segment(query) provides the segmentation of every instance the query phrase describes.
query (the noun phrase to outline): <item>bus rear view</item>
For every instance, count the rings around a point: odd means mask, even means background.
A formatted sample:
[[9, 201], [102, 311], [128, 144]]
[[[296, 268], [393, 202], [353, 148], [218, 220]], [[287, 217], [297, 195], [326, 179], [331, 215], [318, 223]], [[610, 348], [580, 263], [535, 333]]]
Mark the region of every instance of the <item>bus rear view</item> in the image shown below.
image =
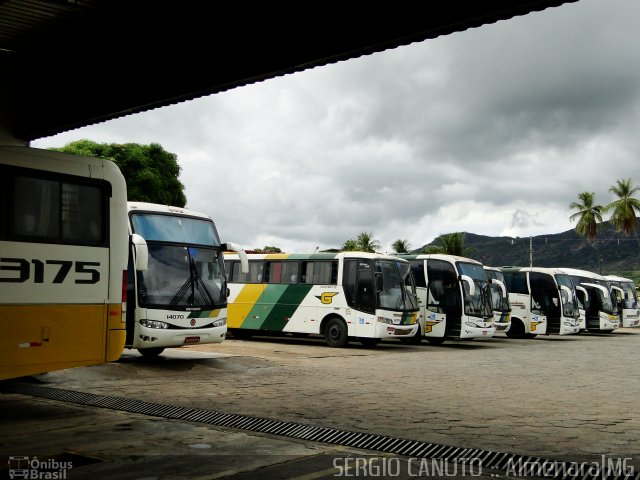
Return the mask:
[[125, 180], [117, 166], [110, 161], [24, 147], [0, 147], [0, 220], [0, 329], [0, 380], [79, 366], [93, 365], [119, 359], [124, 347], [125, 331], [123, 302], [125, 293], [127, 241]]

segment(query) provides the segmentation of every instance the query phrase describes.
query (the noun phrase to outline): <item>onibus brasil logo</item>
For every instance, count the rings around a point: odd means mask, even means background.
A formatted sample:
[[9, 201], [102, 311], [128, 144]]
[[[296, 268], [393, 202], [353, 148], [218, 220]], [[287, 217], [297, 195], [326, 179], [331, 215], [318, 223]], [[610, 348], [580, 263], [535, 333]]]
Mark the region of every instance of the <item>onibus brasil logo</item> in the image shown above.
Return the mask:
[[72, 462], [68, 461], [61, 461], [54, 459], [39, 460], [37, 457], [19, 456], [9, 456], [8, 461], [9, 479], [27, 479], [50, 480], [63, 480], [67, 478], [67, 471], [73, 468]]

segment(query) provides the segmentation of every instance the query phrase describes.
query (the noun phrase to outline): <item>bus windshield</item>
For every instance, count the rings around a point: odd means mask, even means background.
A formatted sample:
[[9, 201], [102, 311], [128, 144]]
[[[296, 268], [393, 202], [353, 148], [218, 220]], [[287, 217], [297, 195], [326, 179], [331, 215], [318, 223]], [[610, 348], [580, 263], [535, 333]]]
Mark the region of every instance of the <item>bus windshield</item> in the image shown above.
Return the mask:
[[462, 262], [456, 262], [458, 271], [461, 275], [465, 275], [473, 279], [475, 286], [472, 296], [467, 282], [463, 282], [465, 313], [470, 316], [489, 318], [493, 316], [493, 310], [487, 275], [482, 265], [478, 264]]
[[623, 304], [623, 308], [630, 309], [638, 308], [638, 302], [636, 294], [635, 285], [631, 282], [619, 282], [619, 287], [623, 290], [624, 294]]
[[148, 247], [149, 255], [148, 270], [139, 273], [139, 302], [142, 307], [176, 307], [192, 310], [210, 309], [219, 306], [224, 306], [226, 299], [226, 294], [223, 287], [223, 275], [222, 256], [219, 251], [209, 248], [201, 248], [151, 243]]
[[611, 292], [607, 293], [597, 288], [597, 293], [599, 297], [603, 313], [604, 312], [610, 314], [617, 315], [617, 306], [614, 306], [614, 302], [612, 301], [612, 297]]
[[174, 243], [213, 246], [220, 246], [221, 244], [213, 222], [210, 220], [174, 215], [145, 213], [133, 213], [131, 216], [131, 223], [133, 232], [142, 236], [147, 242], [152, 241], [158, 241]]
[[575, 295], [574, 286], [570, 276], [563, 274], [556, 274], [555, 276], [559, 287], [565, 286], [570, 289], [572, 293], [567, 292], [565, 289], [560, 289], [560, 296], [562, 304], [562, 311], [565, 316], [577, 318], [579, 315], [577, 300], [577, 296]]
[[504, 296], [502, 290], [498, 284], [493, 283], [489, 285], [489, 289], [491, 297], [492, 307], [494, 311], [506, 312], [510, 310], [510, 307], [507, 296]]
[[380, 308], [394, 310], [418, 310], [417, 298], [415, 294], [415, 287], [411, 273], [411, 267], [409, 263], [392, 261], [393, 260], [379, 260], [375, 262], [375, 273], [381, 276], [381, 289], [378, 294], [378, 304]]

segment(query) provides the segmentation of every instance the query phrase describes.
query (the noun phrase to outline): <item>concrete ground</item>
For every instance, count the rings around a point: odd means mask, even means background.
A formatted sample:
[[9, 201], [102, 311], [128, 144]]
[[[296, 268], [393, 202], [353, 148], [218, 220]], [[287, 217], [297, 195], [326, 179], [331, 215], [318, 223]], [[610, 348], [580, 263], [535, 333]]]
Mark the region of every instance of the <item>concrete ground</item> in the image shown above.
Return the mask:
[[[427, 442], [570, 461], [605, 462], [640, 469], [640, 428], [638, 367], [640, 330], [620, 329], [609, 335], [548, 336], [516, 341], [505, 337], [462, 342], [448, 342], [438, 347], [428, 345], [408, 346], [389, 341], [369, 350], [355, 343], [344, 349], [330, 349], [317, 338], [258, 338], [248, 341], [227, 339], [223, 344], [169, 349], [158, 359], [148, 359], [128, 350], [117, 363], [52, 372], [30, 380], [44, 386], [158, 403], [219, 411], [358, 432], [367, 432]], [[74, 404], [5, 392], [0, 395], [0, 460], [7, 458], [2, 475], [23, 473], [14, 468], [21, 458], [50, 460], [40, 470], [70, 462], [75, 467], [66, 471], [66, 478], [287, 478], [306, 479], [348, 476], [393, 478], [438, 477], [405, 458], [384, 457], [379, 453], [338, 446]], [[503, 472], [476, 471], [465, 473], [476, 478], [506, 477]], [[362, 459], [358, 465], [347, 459]]]

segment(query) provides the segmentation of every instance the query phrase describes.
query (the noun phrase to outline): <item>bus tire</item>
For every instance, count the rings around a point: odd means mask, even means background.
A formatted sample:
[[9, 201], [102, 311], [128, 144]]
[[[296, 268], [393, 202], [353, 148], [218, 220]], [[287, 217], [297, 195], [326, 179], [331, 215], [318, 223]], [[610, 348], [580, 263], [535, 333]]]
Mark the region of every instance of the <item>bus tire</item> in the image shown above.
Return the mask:
[[433, 337], [427, 336], [426, 339], [429, 344], [437, 346], [442, 345], [445, 341], [446, 340], [445, 337]]
[[525, 334], [524, 324], [518, 319], [512, 319], [510, 328], [506, 331], [507, 338], [518, 339], [524, 338]]
[[523, 336], [528, 339], [532, 339], [536, 337], [538, 335], [536, 334], [528, 333]]
[[360, 343], [365, 347], [370, 348], [372, 348], [376, 346], [380, 343], [381, 339], [377, 338], [376, 338], [363, 337], [359, 338]]
[[325, 326], [324, 335], [326, 344], [330, 347], [339, 348], [346, 346], [349, 340], [347, 327], [345, 323], [342, 319], [334, 317], [328, 320]]
[[161, 354], [164, 350], [164, 347], [153, 347], [149, 348], [139, 348], [138, 350], [141, 355], [148, 358], [152, 358], [156, 357]]

